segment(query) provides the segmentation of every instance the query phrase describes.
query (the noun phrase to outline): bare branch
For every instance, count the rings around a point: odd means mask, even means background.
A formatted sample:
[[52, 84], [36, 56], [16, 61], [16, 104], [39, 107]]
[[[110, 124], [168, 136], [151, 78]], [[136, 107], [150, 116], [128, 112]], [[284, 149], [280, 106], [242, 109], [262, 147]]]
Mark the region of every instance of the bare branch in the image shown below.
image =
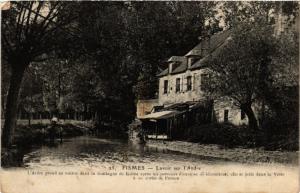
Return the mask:
[[30, 19], [31, 15], [33, 12], [33, 4], [36, 2], [30, 2], [30, 5], [28, 9], [28, 13], [27, 17], [26, 28], [25, 32], [26, 36], [27, 36], [30, 26]]
[[[49, 25], [54, 22], [54, 19], [58, 16], [59, 12], [59, 10], [62, 6], [62, 4], [56, 4], [54, 8], [52, 9], [51, 10], [47, 16], [46, 18], [45, 16], [43, 23], [40, 25], [43, 26], [41, 32], [41, 33], [45, 32]], [[55, 7], [58, 5], [60, 5], [59, 7]], [[56, 12], [52, 12], [55, 10], [56, 10]], [[52, 13], [52, 17], [51, 15]]]
[[21, 20], [21, 17], [23, 12], [24, 6], [22, 6], [20, 12], [19, 13], [21, 14], [18, 15], [16, 24], [19, 24]]
[[38, 17], [40, 13], [40, 11], [44, 4], [44, 2], [39, 2], [35, 16], [32, 22], [34, 24], [38, 23], [37, 22]]
[[20, 23], [17, 23], [16, 38], [16, 39], [19, 43], [21, 41], [22, 31], [24, 27], [23, 23], [24, 25], [26, 10], [24, 9], [25, 7], [25, 1], [22, 5], [21, 3], [22, 7], [22, 12], [19, 12], [20, 15], [22, 15], [22, 18]]

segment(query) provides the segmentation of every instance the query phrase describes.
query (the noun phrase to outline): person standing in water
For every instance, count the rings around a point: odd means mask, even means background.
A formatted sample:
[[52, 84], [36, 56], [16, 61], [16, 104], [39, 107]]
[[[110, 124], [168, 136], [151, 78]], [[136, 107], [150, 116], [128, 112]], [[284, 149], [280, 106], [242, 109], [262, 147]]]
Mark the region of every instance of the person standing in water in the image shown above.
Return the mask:
[[62, 142], [62, 129], [63, 128], [59, 127], [58, 120], [58, 118], [54, 116], [51, 120], [51, 124], [49, 130], [49, 135], [51, 144], [52, 143], [54, 143], [54, 141], [57, 135], [58, 134], [60, 138], [60, 142]]
[[54, 143], [54, 142], [56, 135], [56, 126], [58, 119], [55, 117], [54, 117], [51, 119], [51, 123], [48, 130], [49, 134], [50, 143]]

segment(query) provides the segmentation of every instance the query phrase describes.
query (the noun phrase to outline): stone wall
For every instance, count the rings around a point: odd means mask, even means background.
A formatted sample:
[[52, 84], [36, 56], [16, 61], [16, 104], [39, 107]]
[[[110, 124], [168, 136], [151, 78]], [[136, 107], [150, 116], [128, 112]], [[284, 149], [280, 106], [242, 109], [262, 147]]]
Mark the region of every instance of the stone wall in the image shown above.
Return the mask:
[[221, 98], [223, 99], [215, 100], [214, 103], [214, 112], [215, 118], [217, 122], [222, 123], [227, 122], [223, 119], [225, 119], [224, 115], [226, 109], [228, 112], [228, 122], [233, 124], [235, 125], [239, 125], [248, 124], [248, 119], [246, 114], [242, 120], [242, 113], [240, 108], [233, 104], [233, 101], [227, 98]]
[[[242, 118], [242, 112], [240, 108], [236, 105], [234, 105], [234, 102], [228, 98], [223, 97], [223, 98], [216, 100], [214, 100], [214, 112], [215, 118], [217, 122], [222, 123], [224, 122], [224, 116], [225, 110], [228, 110], [228, 122], [233, 124], [236, 125], [247, 125], [248, 123], [248, 119], [246, 114], [244, 114], [244, 118]], [[260, 118], [262, 109], [262, 103], [260, 102], [256, 102], [252, 104], [252, 108], [257, 119], [257, 120]]]
[[[205, 74], [208, 73], [209, 69], [207, 68], [203, 68], [205, 69], [192, 70], [194, 71], [187, 70], [186, 72], [172, 75], [168, 75], [160, 78], [159, 81], [159, 103], [160, 105], [164, 105], [178, 103], [190, 101], [196, 101], [204, 99], [204, 93], [201, 89], [201, 74]], [[191, 75], [192, 89], [188, 91], [187, 88], [187, 77]], [[180, 91], [176, 93], [176, 79], [180, 77]], [[168, 79], [168, 88], [167, 93], [164, 93], [164, 81]]]

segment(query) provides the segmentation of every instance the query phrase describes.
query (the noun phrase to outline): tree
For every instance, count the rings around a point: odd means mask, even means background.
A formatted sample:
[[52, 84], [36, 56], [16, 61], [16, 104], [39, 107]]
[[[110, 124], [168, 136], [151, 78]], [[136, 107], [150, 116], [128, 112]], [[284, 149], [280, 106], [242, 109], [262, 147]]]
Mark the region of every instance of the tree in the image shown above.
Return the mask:
[[263, 114], [265, 118], [261, 124], [263, 128], [266, 132], [267, 136], [271, 136], [275, 133], [291, 135], [291, 138], [287, 140], [292, 142], [292, 139], [297, 139], [299, 128], [299, 91], [299, 32], [293, 30], [293, 28], [279, 36], [278, 43], [278, 51], [276, 55], [272, 57], [272, 62], [270, 68], [270, 80], [268, 85], [268, 89], [264, 89], [262, 93], [264, 101], [268, 107]]
[[158, 88], [156, 75], [160, 68], [166, 68], [165, 62], [170, 56], [177, 55], [184, 55], [190, 49], [198, 43], [198, 38], [206, 33], [205, 21], [212, 18], [215, 14], [215, 4], [212, 2], [131, 2], [128, 6], [129, 11], [127, 19], [128, 30], [129, 52], [133, 59], [133, 61], [139, 70], [138, 78], [135, 91], [139, 99], [145, 99], [154, 98]]
[[240, 107], [248, 117], [250, 130], [258, 130], [258, 122], [252, 106], [255, 101], [262, 97], [263, 90], [268, 88], [270, 81], [270, 70], [272, 66], [272, 61], [273, 57], [277, 57], [279, 46], [277, 39], [273, 35], [273, 28], [263, 23], [253, 22], [251, 23], [241, 23], [233, 29], [231, 37], [218, 51], [213, 54], [207, 63], [212, 69], [210, 86], [208, 84], [208, 90], [215, 95], [228, 97], [234, 100], [236, 105]]
[[[105, 108], [104, 102], [110, 105], [118, 105], [118, 107], [105, 109], [106, 114], [108, 114], [116, 120], [123, 119], [127, 121], [133, 118], [135, 114], [135, 97], [144, 98], [153, 98], [157, 88], [157, 80], [155, 76], [164, 60], [173, 55], [184, 55], [192, 46], [197, 44], [198, 38], [204, 30], [204, 23], [205, 19], [211, 17], [214, 13], [212, 9], [215, 3], [210, 2], [87, 2], [82, 2], [82, 16], [79, 23], [82, 30], [82, 39], [84, 43], [84, 47], [95, 62], [95, 74], [101, 84], [101, 91], [104, 93], [103, 98], [98, 98], [99, 111]], [[85, 95], [90, 92], [86, 92], [82, 95]]]
[[298, 2], [287, 1], [285, 2], [275, 2], [277, 1], [272, 2], [254, 1], [246, 2], [240, 1], [242, 2], [231, 2], [219, 2], [218, 6], [222, 12], [222, 18], [224, 22], [227, 27], [234, 26], [239, 22], [252, 22], [258, 19], [263, 20], [267, 23], [274, 24], [277, 17], [279, 13], [288, 17], [289, 22], [294, 23], [295, 21], [295, 16], [297, 15], [299, 5]]
[[[298, 10], [298, 3], [290, 2], [220, 2], [218, 5], [222, 12], [222, 18], [227, 28], [231, 28], [232, 34], [231, 39], [208, 60], [211, 66], [216, 73], [212, 73], [211, 84], [209, 90], [216, 95], [229, 97], [234, 100], [239, 107], [246, 113], [249, 119], [249, 127], [254, 130], [258, 130], [258, 123], [257, 116], [253, 111], [252, 107], [253, 102], [260, 100], [262, 109], [267, 103], [271, 104], [270, 96], [274, 96], [274, 93], [278, 86], [284, 82], [286, 88], [287, 81], [296, 83], [298, 75], [297, 65], [298, 58], [296, 53], [299, 50], [294, 41], [296, 36], [293, 33], [289, 38], [284, 34], [276, 38], [274, 31], [274, 24], [280, 13], [288, 17], [287, 25], [294, 23]], [[289, 79], [278, 81], [278, 75], [288, 77]], [[294, 68], [287, 68], [290, 64]], [[288, 70], [286, 69], [294, 69], [294, 71]]]
[[1, 64], [1, 119], [4, 119], [4, 115], [5, 109], [6, 100], [9, 88], [10, 73], [10, 69], [8, 64], [6, 63], [8, 62], [3, 61]]
[[[24, 73], [30, 63], [36, 60], [44, 54], [50, 53], [52, 50], [57, 49], [60, 37], [64, 36], [66, 33], [65, 27], [69, 26], [74, 18], [73, 12], [66, 8], [72, 4], [65, 2], [52, 2], [33, 1], [29, 2], [11, 2], [11, 7], [9, 10], [3, 11], [2, 26], [2, 33], [1, 35], [3, 47], [2, 52], [3, 59], [9, 64], [11, 71], [10, 84], [6, 102], [4, 126], [2, 130], [2, 143], [4, 147], [8, 147], [11, 144], [14, 131], [17, 113], [18, 97]], [[63, 38], [66, 39], [67, 35]]]
[[20, 97], [18, 109], [22, 112], [26, 112], [28, 116], [28, 120], [29, 126], [31, 121], [33, 113], [41, 112], [43, 109], [43, 102], [42, 87], [41, 80], [37, 73], [36, 69], [31, 65], [30, 64], [24, 74], [22, 85], [20, 91]]

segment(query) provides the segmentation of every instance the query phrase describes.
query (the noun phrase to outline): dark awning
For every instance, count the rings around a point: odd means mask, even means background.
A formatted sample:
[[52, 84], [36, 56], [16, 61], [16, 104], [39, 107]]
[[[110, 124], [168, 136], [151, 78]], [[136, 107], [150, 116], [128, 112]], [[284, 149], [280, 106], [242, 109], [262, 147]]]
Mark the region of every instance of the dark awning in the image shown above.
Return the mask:
[[167, 119], [175, 116], [176, 115], [182, 113], [179, 111], [173, 111], [169, 110], [171, 111], [162, 111], [149, 114], [144, 116], [140, 118], [141, 120], [146, 119]]

